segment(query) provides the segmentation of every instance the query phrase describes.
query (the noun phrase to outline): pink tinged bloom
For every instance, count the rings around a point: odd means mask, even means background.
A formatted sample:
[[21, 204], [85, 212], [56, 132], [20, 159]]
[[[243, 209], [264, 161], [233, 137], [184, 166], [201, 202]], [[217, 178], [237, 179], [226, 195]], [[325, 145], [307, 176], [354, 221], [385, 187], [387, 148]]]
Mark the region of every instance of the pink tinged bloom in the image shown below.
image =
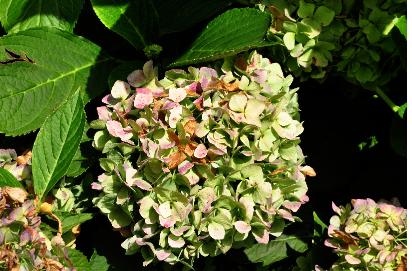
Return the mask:
[[247, 223], [243, 221], [236, 221], [234, 224], [236, 230], [240, 233], [245, 234], [249, 233], [250, 229], [251, 231], [251, 226]]
[[333, 211], [339, 215], [341, 214], [341, 210], [332, 200], [332, 207]]
[[152, 186], [147, 182], [141, 179], [138, 179], [135, 181], [135, 185], [141, 189], [146, 191], [150, 191], [152, 190]]
[[176, 107], [177, 105], [178, 107], [178, 103], [169, 101], [165, 102], [165, 103], [162, 108], [164, 110], [169, 110]]
[[165, 228], [169, 228], [173, 226], [176, 222], [176, 219], [175, 218], [171, 216], [167, 218], [165, 218], [161, 216], [159, 216], [159, 219], [160, 225], [164, 227]]
[[258, 234], [254, 232], [252, 232], [255, 239], [258, 243], [264, 244], [268, 244], [269, 240], [269, 233], [265, 228], [262, 233]]
[[176, 126], [177, 122], [181, 119], [182, 111], [182, 106], [179, 105], [173, 108], [169, 111], [170, 113], [168, 122], [170, 127], [172, 128], [176, 128]]
[[281, 217], [285, 219], [293, 222], [295, 221], [291, 213], [283, 209], [279, 209], [277, 212]]
[[252, 77], [252, 79], [259, 84], [263, 84], [267, 79], [267, 70], [263, 69], [257, 69], [253, 72]]
[[113, 98], [118, 99], [124, 100], [127, 98], [131, 91], [130, 89], [130, 85], [127, 83], [120, 80], [117, 80], [114, 84], [111, 90], [111, 94]]
[[169, 99], [177, 103], [179, 103], [184, 100], [187, 95], [186, 90], [183, 88], [172, 88], [170, 89], [169, 90]]
[[348, 254], [349, 255], [345, 255], [345, 258], [348, 263], [352, 265], [357, 265], [361, 263], [361, 260], [353, 256]]
[[178, 170], [180, 174], [184, 174], [189, 170], [192, 168], [193, 168], [194, 164], [188, 161], [184, 161], [178, 165]]
[[301, 207], [302, 203], [300, 202], [295, 202], [285, 201], [283, 204], [284, 207], [292, 211], [293, 212], [297, 212], [300, 207]]
[[170, 247], [175, 248], [182, 248], [185, 244], [185, 242], [183, 238], [171, 235], [169, 235], [168, 238], [168, 243]]
[[218, 76], [216, 70], [206, 67], [202, 67], [201, 69], [200, 67], [199, 73], [200, 81], [202, 89], [208, 88], [207, 87], [212, 78], [217, 78]]
[[223, 226], [222, 225], [215, 222], [212, 222], [208, 224], [208, 231], [210, 236], [215, 240], [223, 240], [225, 235], [225, 231]]
[[183, 226], [176, 229], [177, 228], [171, 228], [170, 230], [172, 234], [176, 236], [180, 236], [183, 235], [184, 232], [190, 229], [190, 226]]
[[202, 159], [200, 158], [205, 158], [207, 156], [207, 152], [208, 152], [204, 144], [199, 144], [194, 151], [194, 156], [197, 158]]
[[167, 259], [171, 254], [171, 252], [163, 250], [163, 249], [159, 250], [156, 250], [155, 253], [156, 257], [159, 261], [163, 261]]
[[202, 96], [193, 101], [193, 103], [199, 110], [203, 110], [203, 98]]
[[111, 94], [107, 94], [109, 95], [104, 96], [101, 101], [105, 104], [115, 105], [117, 102], [117, 101]]
[[107, 121], [111, 120], [111, 113], [106, 106], [99, 106], [101, 107], [97, 107], [97, 111], [99, 119], [102, 120]]
[[91, 184], [91, 188], [95, 190], [102, 190], [103, 188], [101, 184], [96, 182], [92, 182]]
[[134, 106], [139, 109], [142, 109], [148, 105], [152, 104], [153, 102], [153, 95], [150, 89], [146, 88], [139, 88], [137, 89], [136, 90], [136, 94], [134, 102]]
[[334, 241], [330, 239], [326, 239], [324, 242], [324, 245], [331, 248], [338, 248], [338, 246], [337, 243], [336, 245]]
[[143, 82], [144, 84], [146, 80], [144, 73], [143, 74], [143, 70], [135, 70], [127, 76], [127, 80], [130, 85], [134, 87], [138, 87], [142, 86]]
[[106, 126], [108, 131], [112, 136], [120, 138], [121, 140], [130, 144], [133, 144], [133, 142], [129, 140], [133, 137], [132, 128], [130, 127], [123, 128], [120, 122], [112, 120], [108, 121], [107, 120]]

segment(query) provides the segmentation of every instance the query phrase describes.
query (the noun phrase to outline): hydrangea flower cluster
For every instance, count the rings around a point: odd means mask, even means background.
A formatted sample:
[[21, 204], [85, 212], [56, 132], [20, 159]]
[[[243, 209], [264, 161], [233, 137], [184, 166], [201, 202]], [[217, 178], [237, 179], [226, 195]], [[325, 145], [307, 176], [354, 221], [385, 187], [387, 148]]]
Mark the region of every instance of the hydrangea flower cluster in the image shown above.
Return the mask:
[[27, 192], [21, 188], [2, 187], [0, 191], [0, 270], [7, 270], [25, 271], [40, 270], [58, 271], [65, 270], [73, 270], [75, 269], [65, 267], [68, 258], [65, 254], [64, 243], [58, 235], [50, 240], [40, 231], [41, 218], [38, 215], [35, 202], [27, 197]]
[[256, 242], [265, 244], [282, 233], [286, 222], [295, 221], [294, 213], [308, 200], [305, 176], [316, 174], [311, 167], [303, 166], [304, 157], [298, 144], [303, 128], [299, 119], [296, 89], [289, 88], [293, 80], [291, 75], [285, 77], [279, 64], [271, 62], [256, 52], [226, 59], [220, 69], [188, 67], [188, 72], [176, 69], [167, 71], [163, 79], [159, 80], [152, 62], [147, 62], [141, 70], [137, 70], [128, 75], [127, 82], [115, 81], [110, 94], [101, 99], [104, 105], [97, 108], [99, 119], [91, 123], [92, 127], [100, 130], [95, 133], [93, 146], [107, 156], [100, 159], [100, 165], [105, 171], [91, 187], [101, 192], [93, 201], [108, 217], [113, 227], [128, 237], [122, 245], [130, 255], [139, 251], [145, 259], [144, 266], [155, 260], [170, 262], [189, 262], [200, 256], [213, 256], [226, 252], [232, 247], [240, 247]]
[[[47, 236], [42, 230], [43, 226], [39, 214], [39, 205], [36, 199], [33, 199], [33, 187], [31, 167], [31, 151], [28, 151], [19, 157], [14, 149], [0, 149], [0, 168], [6, 169], [21, 183], [24, 188], [10, 187], [0, 187], [0, 269], [5, 270], [28, 271], [36, 270], [59, 271], [65, 270], [75, 271], [67, 254], [67, 246], [66, 242], [74, 244], [75, 239], [74, 235], [62, 235], [59, 233], [55, 236]], [[46, 204], [49, 213], [53, 219], [58, 218], [50, 212], [56, 209], [60, 211], [72, 211], [74, 204], [70, 204], [74, 199], [73, 195], [67, 188], [61, 187], [54, 191], [54, 200], [53, 205]]]
[[370, 199], [354, 199], [352, 201], [353, 209], [350, 204], [338, 207], [332, 202], [332, 208], [337, 214], [330, 219], [330, 225], [328, 229], [328, 234], [330, 238], [325, 241], [326, 246], [334, 248], [340, 259], [332, 266], [331, 270], [354, 270], [388, 271], [393, 270], [406, 270], [406, 258], [407, 250], [406, 245], [407, 223], [406, 217], [407, 215], [406, 209], [382, 202], [377, 203]]

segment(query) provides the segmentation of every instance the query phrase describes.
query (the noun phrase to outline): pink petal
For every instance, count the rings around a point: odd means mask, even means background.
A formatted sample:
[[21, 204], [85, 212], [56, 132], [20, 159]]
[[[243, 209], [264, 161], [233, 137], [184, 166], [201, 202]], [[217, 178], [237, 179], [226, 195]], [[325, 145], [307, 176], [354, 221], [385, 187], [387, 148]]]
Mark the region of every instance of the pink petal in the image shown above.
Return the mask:
[[207, 156], [207, 152], [208, 152], [204, 144], [199, 144], [194, 151], [194, 156], [197, 158], [203, 158]]
[[167, 218], [163, 218], [162, 216], [159, 216], [159, 219], [160, 225], [164, 227], [165, 228], [169, 228], [173, 226], [176, 222], [176, 221], [172, 216]]
[[291, 213], [283, 209], [280, 209], [277, 211], [279, 215], [283, 218], [288, 220], [294, 222], [294, 219]]
[[168, 258], [171, 254], [171, 252], [163, 250], [156, 250], [155, 254], [157, 258], [159, 261], [163, 261]]
[[341, 210], [332, 200], [332, 207], [333, 211], [339, 215], [341, 214]]
[[134, 106], [139, 109], [143, 109], [146, 106], [152, 104], [153, 100], [153, 95], [150, 89], [146, 88], [139, 88], [137, 89], [136, 90], [136, 94], [134, 102]]
[[101, 107], [97, 107], [97, 111], [99, 119], [102, 120], [107, 121], [111, 120], [111, 114], [107, 107], [105, 106], [99, 106]]
[[91, 184], [91, 188], [95, 190], [101, 190], [103, 189], [102, 185], [96, 182], [92, 182]]
[[185, 98], [187, 94], [185, 89], [181, 88], [170, 88], [169, 91], [169, 98], [173, 101], [177, 103], [178, 103], [185, 99]]
[[194, 164], [189, 162], [190, 161], [184, 161], [178, 165], [178, 170], [180, 174], [185, 174], [189, 169], [193, 168]]
[[183, 238], [179, 237], [177, 238], [169, 235], [168, 238], [168, 245], [169, 243], [170, 247], [175, 248], [182, 248], [185, 244], [185, 242]]
[[284, 207], [292, 211], [293, 212], [297, 212], [300, 207], [301, 207], [302, 203], [300, 202], [295, 202], [285, 201], [283, 204]]
[[135, 70], [127, 76], [127, 80], [130, 85], [134, 87], [140, 87], [142, 83], [144, 83], [146, 79], [145, 78], [144, 74], [142, 70]]
[[345, 258], [347, 262], [353, 265], [356, 265], [361, 263], [361, 260], [351, 255], [345, 255]]
[[190, 229], [190, 226], [183, 226], [181, 227], [176, 229], [172, 228], [169, 230], [171, 231], [173, 235], [177, 236], [181, 236], [183, 233], [189, 229]]
[[259, 243], [264, 244], [268, 244], [269, 240], [269, 232], [265, 229], [262, 236], [256, 235], [258, 234], [253, 233], [254, 236], [256, 241]]
[[150, 191], [152, 190], [152, 186], [147, 182], [141, 179], [137, 179], [135, 183], [135, 185], [141, 189], [146, 191]]
[[127, 83], [120, 80], [117, 80], [114, 84], [111, 90], [111, 94], [113, 98], [118, 99], [122, 99], [122, 100], [126, 99], [130, 92], [130, 85]]
[[236, 230], [240, 233], [246, 234], [251, 230], [251, 226], [247, 223], [243, 221], [236, 221], [234, 224]]
[[131, 127], [129, 127], [123, 128], [120, 122], [111, 120], [109, 121], [107, 121], [106, 125], [109, 133], [113, 136], [115, 137], [119, 137], [122, 141], [126, 142], [133, 137], [132, 131]]

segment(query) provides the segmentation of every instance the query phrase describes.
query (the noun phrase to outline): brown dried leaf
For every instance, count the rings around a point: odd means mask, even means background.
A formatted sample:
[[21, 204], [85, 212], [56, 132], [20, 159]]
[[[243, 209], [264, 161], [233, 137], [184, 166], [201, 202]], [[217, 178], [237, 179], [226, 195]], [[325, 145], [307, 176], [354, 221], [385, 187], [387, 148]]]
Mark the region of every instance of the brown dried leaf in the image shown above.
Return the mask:
[[182, 152], [181, 151], [177, 151], [169, 156], [168, 168], [170, 169], [174, 169], [175, 168], [182, 162], [186, 159], [186, 155]]
[[217, 80], [211, 83], [210, 83], [207, 89], [216, 89], [231, 92], [239, 90], [239, 82], [237, 79], [235, 82], [231, 83], [225, 83], [225, 82], [221, 80]]
[[197, 123], [195, 120], [191, 119], [189, 121], [188, 120], [184, 126], [184, 129], [186, 133], [187, 133], [191, 136], [193, 136], [193, 134], [194, 134]]
[[45, 267], [46, 271], [59, 271], [63, 270], [64, 266], [59, 262], [55, 260], [47, 258], [45, 258], [43, 262]]
[[24, 189], [16, 187], [6, 187], [2, 189], [4, 190], [3, 191], [7, 197], [16, 202], [23, 203], [26, 199], [28, 195], [28, 194]]
[[357, 238], [345, 232], [338, 230], [335, 229], [333, 233], [334, 236], [342, 240], [348, 245], [358, 245], [357, 240]]
[[402, 257], [401, 260], [402, 260], [398, 267], [397, 267], [396, 271], [407, 271], [407, 259], [406, 257]]
[[32, 157], [32, 153], [30, 150], [28, 151], [22, 155], [18, 156], [16, 159], [17, 164], [20, 165], [26, 165]]
[[300, 168], [300, 171], [305, 175], [310, 177], [314, 177], [316, 176], [316, 172], [315, 171], [312, 167], [308, 166], [304, 166]]

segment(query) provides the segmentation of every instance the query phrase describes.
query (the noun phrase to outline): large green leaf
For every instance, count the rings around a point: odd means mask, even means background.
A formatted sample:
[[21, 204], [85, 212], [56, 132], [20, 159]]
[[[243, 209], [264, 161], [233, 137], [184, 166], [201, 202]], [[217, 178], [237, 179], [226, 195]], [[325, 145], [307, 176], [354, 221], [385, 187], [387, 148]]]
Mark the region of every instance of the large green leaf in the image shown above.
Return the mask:
[[220, 12], [225, 8], [230, 5], [232, 1], [228, 0], [189, 0], [191, 1], [183, 0], [154, 0], [157, 12], [159, 15], [159, 22], [160, 34], [165, 34], [183, 31], [200, 22]]
[[252, 246], [244, 251], [250, 261], [255, 263], [262, 262], [264, 266], [268, 265], [286, 258], [288, 257], [287, 252], [287, 245], [294, 250], [301, 253], [307, 250], [307, 245], [297, 237], [295, 236], [282, 235], [275, 239], [271, 241], [267, 244], [256, 244]]
[[69, 215], [65, 216], [61, 219], [62, 225], [62, 229], [63, 233], [64, 233], [70, 230], [74, 227], [83, 223], [93, 218], [93, 215], [90, 213], [79, 213], [81, 214]]
[[10, 172], [3, 168], [0, 168], [0, 187], [22, 187], [21, 183], [13, 176]]
[[152, 39], [157, 36], [158, 28], [158, 17], [151, 0], [91, 0], [95, 13], [101, 21], [106, 27], [120, 35], [131, 43], [136, 49], [141, 49], [150, 44]]
[[[101, 52], [101, 48], [83, 38], [52, 28], [42, 28], [40, 29], [32, 29], [9, 35], [0, 38], [0, 60], [8, 62], [8, 64], [0, 64], [0, 123], [0, 133], [5, 133], [9, 135], [17, 135], [29, 132], [40, 127], [47, 116], [53, 112], [79, 88], [84, 102], [98, 95], [107, 88], [105, 79], [110, 71], [112, 63], [111, 58]], [[6, 53], [6, 49], [20, 55], [22, 59], [16, 60]], [[23, 60], [27, 57], [35, 63]]]
[[271, 22], [271, 18], [269, 14], [260, 11], [256, 9], [248, 8], [232, 9], [224, 13], [209, 23], [187, 52], [169, 66], [178, 66], [214, 60], [221, 58], [254, 48], [272, 45], [273, 43], [265, 41], [265, 36]]
[[0, 0], [0, 21], [5, 30], [9, 33], [13, 33], [31, 28], [49, 26], [72, 32], [83, 5], [84, 0], [66, 0], [62, 1], [50, 0]]
[[68, 257], [75, 268], [80, 271], [91, 271], [91, 267], [89, 262], [87, 259], [87, 258], [82, 252], [75, 249], [68, 249]]
[[34, 188], [36, 195], [42, 198], [50, 191], [60, 178], [64, 176], [76, 152], [81, 140], [85, 123], [85, 114], [83, 108], [83, 104], [79, 92], [76, 92], [68, 101], [59, 108], [57, 112], [50, 116], [45, 122], [41, 128], [36, 138], [33, 148], [33, 158], [32, 165]]
[[107, 271], [109, 268], [109, 264], [107, 263], [107, 259], [103, 256], [98, 255], [96, 251], [94, 251], [90, 259], [90, 263], [91, 271]]

